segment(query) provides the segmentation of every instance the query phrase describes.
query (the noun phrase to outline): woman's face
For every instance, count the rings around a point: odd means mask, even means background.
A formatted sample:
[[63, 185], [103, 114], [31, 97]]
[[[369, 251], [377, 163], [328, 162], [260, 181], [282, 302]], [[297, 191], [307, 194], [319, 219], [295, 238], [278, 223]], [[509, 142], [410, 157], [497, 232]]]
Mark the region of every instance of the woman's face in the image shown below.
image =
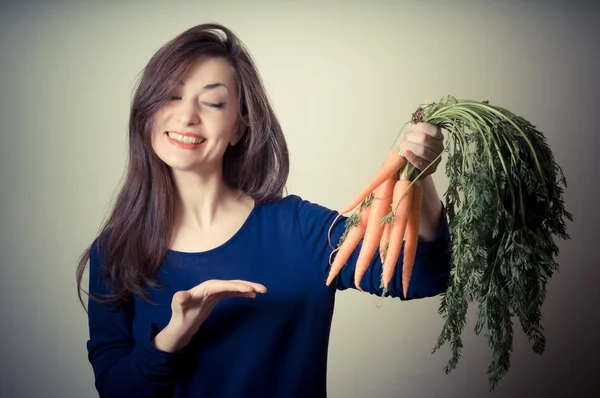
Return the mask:
[[233, 70], [228, 62], [221, 58], [201, 58], [185, 78], [174, 90], [168, 103], [157, 112], [152, 135], [152, 145], [156, 155], [175, 171], [192, 171], [207, 173], [221, 170], [223, 155], [229, 145], [235, 145], [241, 138], [243, 130], [239, 122], [239, 105], [236, 81]]

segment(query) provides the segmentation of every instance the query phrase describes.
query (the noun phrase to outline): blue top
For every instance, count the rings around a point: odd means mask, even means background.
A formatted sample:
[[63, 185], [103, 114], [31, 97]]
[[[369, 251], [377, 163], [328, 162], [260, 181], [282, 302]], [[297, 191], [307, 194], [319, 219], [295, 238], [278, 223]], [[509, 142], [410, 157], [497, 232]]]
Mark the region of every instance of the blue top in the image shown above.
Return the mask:
[[[89, 301], [89, 325], [90, 337], [87, 346], [96, 381], [95, 385], [101, 397], [232, 397], [325, 397], [328, 344], [336, 291], [355, 287], [353, 282], [354, 264], [358, 255], [358, 248], [336, 279], [329, 287], [325, 286], [331, 249], [328, 242], [328, 229], [339, 213], [291, 194], [280, 200], [265, 204], [257, 204], [241, 228], [229, 241], [214, 249], [199, 253], [169, 251], [157, 277], [163, 288], [149, 291], [152, 305], [135, 296], [126, 308], [115, 312], [94, 301]], [[151, 344], [152, 337], [168, 324], [171, 314], [171, 303], [174, 292], [188, 289], [208, 279], [240, 279], [260, 283], [267, 287], [267, 293], [257, 295], [256, 299], [230, 298], [219, 302], [186, 349], [176, 353], [161, 352]], [[449, 233], [447, 220], [444, 215], [433, 242], [419, 242], [417, 254], [407, 299], [431, 297], [444, 292], [449, 274]], [[90, 258], [90, 293], [106, 293], [106, 285], [102, 282], [100, 265], [103, 249], [93, 245]], [[383, 294], [380, 286], [381, 262], [378, 252], [360, 284], [362, 289], [376, 295]], [[397, 298], [402, 295], [401, 272], [397, 271], [390, 285], [390, 295]], [[330, 235], [334, 245], [342, 234], [346, 217], [340, 217]]]

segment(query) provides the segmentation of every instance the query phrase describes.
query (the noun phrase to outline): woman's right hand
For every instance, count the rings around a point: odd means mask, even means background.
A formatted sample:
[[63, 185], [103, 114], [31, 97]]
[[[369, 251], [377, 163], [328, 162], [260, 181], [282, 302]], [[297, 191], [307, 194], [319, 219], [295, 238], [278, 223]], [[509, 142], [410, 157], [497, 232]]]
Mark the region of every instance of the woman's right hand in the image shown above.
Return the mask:
[[186, 291], [180, 291], [174, 294], [171, 305], [172, 315], [169, 323], [153, 340], [154, 346], [161, 351], [170, 352], [179, 351], [186, 346], [216, 305], [224, 298], [239, 297], [255, 298], [257, 293], [264, 293], [268, 290], [261, 284], [240, 280], [208, 280]]

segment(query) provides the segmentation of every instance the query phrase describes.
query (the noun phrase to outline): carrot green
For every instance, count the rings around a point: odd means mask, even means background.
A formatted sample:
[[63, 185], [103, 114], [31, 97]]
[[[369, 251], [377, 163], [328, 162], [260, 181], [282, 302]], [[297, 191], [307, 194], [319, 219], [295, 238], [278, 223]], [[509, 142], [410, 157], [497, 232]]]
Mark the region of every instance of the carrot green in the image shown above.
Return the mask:
[[508, 372], [513, 348], [513, 317], [518, 320], [535, 353], [542, 354], [546, 346], [541, 311], [547, 292], [547, 282], [559, 268], [556, 257], [560, 251], [552, 236], [566, 240], [570, 238], [566, 230], [566, 220], [573, 221], [572, 214], [565, 209], [563, 191], [567, 184], [563, 171], [556, 161], [543, 133], [528, 121], [504, 108], [492, 105], [487, 101], [460, 100], [448, 95], [438, 102], [422, 106], [413, 113], [412, 122], [426, 122], [440, 127], [447, 132], [447, 154], [446, 173], [449, 179], [449, 187], [444, 195], [452, 240], [451, 252], [451, 276], [447, 290], [442, 296], [439, 311], [445, 322], [433, 352], [450, 342], [452, 355], [445, 369], [447, 374], [457, 366], [463, 345], [461, 335], [464, 328], [469, 303], [476, 301], [478, 306], [475, 334], [480, 334], [483, 329], [493, 356], [488, 371], [490, 390], [494, 390]]

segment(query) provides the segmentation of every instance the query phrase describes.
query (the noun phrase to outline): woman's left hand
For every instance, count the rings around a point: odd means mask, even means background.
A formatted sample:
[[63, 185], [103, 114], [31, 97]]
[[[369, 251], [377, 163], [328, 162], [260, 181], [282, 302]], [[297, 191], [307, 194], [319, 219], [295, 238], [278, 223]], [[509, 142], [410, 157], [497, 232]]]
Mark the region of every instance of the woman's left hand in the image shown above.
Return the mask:
[[415, 124], [410, 123], [406, 129], [401, 135], [398, 141], [398, 146], [402, 151], [407, 160], [417, 169], [421, 171], [431, 164], [431, 166], [422, 174], [421, 179], [435, 172], [441, 160], [438, 156], [444, 151], [444, 145], [443, 141], [444, 137], [440, 128], [432, 124], [420, 122]]

